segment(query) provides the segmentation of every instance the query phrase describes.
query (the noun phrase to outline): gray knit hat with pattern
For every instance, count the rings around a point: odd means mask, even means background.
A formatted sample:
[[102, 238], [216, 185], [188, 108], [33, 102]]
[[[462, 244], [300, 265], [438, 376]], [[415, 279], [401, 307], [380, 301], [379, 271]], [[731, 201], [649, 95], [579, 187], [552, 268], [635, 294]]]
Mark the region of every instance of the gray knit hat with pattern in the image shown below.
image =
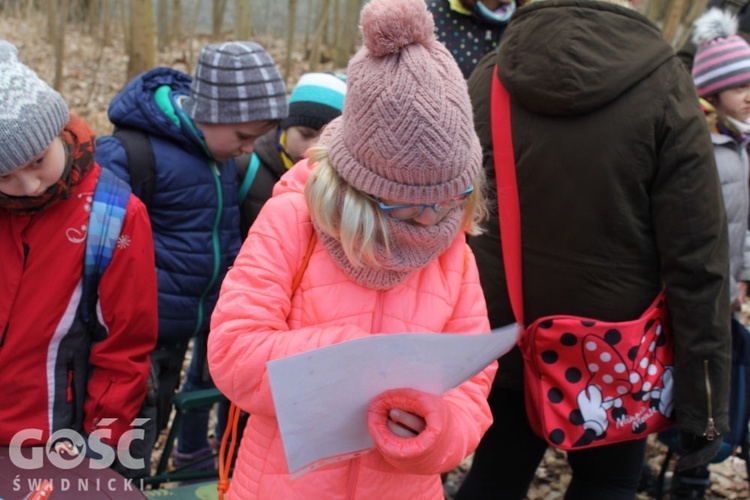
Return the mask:
[[285, 119], [288, 114], [288, 105], [285, 85], [272, 57], [258, 43], [233, 41], [208, 45], [201, 50], [190, 94], [183, 107], [187, 114], [196, 122], [216, 124], [243, 123], [268, 120]]
[[7, 41], [0, 40], [0, 175], [6, 174], [27, 163], [47, 149], [69, 120], [68, 108], [60, 94], [54, 90], [33, 71], [18, 60], [16, 47]]

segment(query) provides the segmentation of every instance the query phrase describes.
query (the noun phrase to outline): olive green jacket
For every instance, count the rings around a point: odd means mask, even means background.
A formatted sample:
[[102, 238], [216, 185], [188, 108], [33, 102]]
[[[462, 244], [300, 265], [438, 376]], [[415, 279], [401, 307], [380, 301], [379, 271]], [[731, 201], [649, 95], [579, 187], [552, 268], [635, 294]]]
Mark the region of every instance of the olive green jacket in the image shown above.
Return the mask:
[[[674, 333], [676, 414], [683, 431], [702, 435], [712, 417], [721, 433], [727, 431], [730, 355], [727, 236], [726, 218], [709, 135], [691, 79], [658, 28], [636, 11], [594, 0], [550, 0], [532, 3], [516, 12], [497, 52], [482, 59], [468, 82], [490, 187], [495, 184], [489, 108], [493, 67], [498, 63], [500, 77], [511, 96], [512, 131], [521, 209], [525, 320], [528, 324], [545, 315], [570, 314], [610, 321], [634, 320], [646, 309], [662, 287], [666, 288]], [[506, 288], [496, 215], [491, 217], [487, 234], [472, 239], [493, 328], [514, 321]], [[516, 350], [501, 360], [496, 383], [520, 388], [521, 361]]]

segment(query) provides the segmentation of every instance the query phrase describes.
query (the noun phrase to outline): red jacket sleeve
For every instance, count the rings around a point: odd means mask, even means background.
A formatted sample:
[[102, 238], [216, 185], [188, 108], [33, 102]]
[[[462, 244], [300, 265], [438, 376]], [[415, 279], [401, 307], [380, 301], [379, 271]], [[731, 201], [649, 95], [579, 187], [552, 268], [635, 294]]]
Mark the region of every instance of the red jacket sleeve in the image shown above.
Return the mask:
[[[84, 406], [84, 430], [88, 433], [103, 428], [111, 430], [111, 438], [105, 441], [112, 445], [116, 445], [123, 433], [131, 428], [131, 424], [144, 399], [150, 367], [149, 355], [155, 346], [158, 329], [157, 302], [157, 286], [152, 233], [147, 211], [142, 203], [131, 195], [119, 240], [111, 261], [104, 273], [99, 286], [98, 318], [107, 330], [107, 337], [93, 346], [90, 358], [92, 370]], [[116, 419], [107, 426], [96, 426], [103, 419]]]

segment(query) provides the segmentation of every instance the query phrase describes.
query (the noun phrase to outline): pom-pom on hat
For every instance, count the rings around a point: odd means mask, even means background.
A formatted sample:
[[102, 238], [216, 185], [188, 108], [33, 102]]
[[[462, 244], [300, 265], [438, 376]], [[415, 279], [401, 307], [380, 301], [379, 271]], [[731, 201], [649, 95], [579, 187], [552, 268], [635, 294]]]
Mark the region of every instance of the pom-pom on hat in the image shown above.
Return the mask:
[[350, 61], [347, 73], [347, 93], [342, 116], [330, 125], [322, 142], [328, 146], [331, 163], [344, 180], [360, 191], [388, 200], [411, 203], [428, 203], [449, 199], [458, 195], [468, 188], [481, 168], [481, 148], [474, 130], [471, 106], [465, 81], [454, 59], [434, 35], [434, 21], [423, 0], [372, 0], [362, 9], [360, 23], [364, 45]]
[[741, 37], [736, 35], [738, 23], [737, 18], [729, 12], [716, 8], [712, 8], [694, 22], [693, 41], [697, 47], [692, 73], [693, 79], [700, 97], [715, 95], [725, 90], [750, 83], [750, 45]]
[[282, 123], [282, 128], [286, 129], [292, 126], [303, 126], [318, 130], [340, 115], [342, 111], [346, 92], [346, 84], [344, 80], [333, 73], [304, 73], [292, 92], [289, 99], [289, 115]]
[[216, 124], [243, 123], [271, 120], [284, 119], [288, 113], [288, 106], [285, 85], [272, 57], [258, 43], [237, 41], [211, 44], [204, 47], [200, 54], [190, 93], [183, 107], [186, 113], [196, 122]]
[[0, 40], [0, 174], [6, 174], [27, 163], [45, 151], [69, 121], [69, 112], [62, 96], [41, 79], [37, 74], [18, 60], [16, 47], [7, 41]]

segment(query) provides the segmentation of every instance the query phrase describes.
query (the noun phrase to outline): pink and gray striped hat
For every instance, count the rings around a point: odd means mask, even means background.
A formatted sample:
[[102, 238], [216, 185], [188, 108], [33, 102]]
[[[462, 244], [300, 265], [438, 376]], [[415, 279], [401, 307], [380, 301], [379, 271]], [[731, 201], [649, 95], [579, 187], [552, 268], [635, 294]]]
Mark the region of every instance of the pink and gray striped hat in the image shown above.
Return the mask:
[[716, 8], [712, 8], [694, 22], [693, 41], [697, 47], [692, 72], [692, 76], [700, 97], [715, 95], [725, 90], [750, 83], [750, 45], [741, 37], [736, 35], [738, 22], [736, 17], [729, 12]]

